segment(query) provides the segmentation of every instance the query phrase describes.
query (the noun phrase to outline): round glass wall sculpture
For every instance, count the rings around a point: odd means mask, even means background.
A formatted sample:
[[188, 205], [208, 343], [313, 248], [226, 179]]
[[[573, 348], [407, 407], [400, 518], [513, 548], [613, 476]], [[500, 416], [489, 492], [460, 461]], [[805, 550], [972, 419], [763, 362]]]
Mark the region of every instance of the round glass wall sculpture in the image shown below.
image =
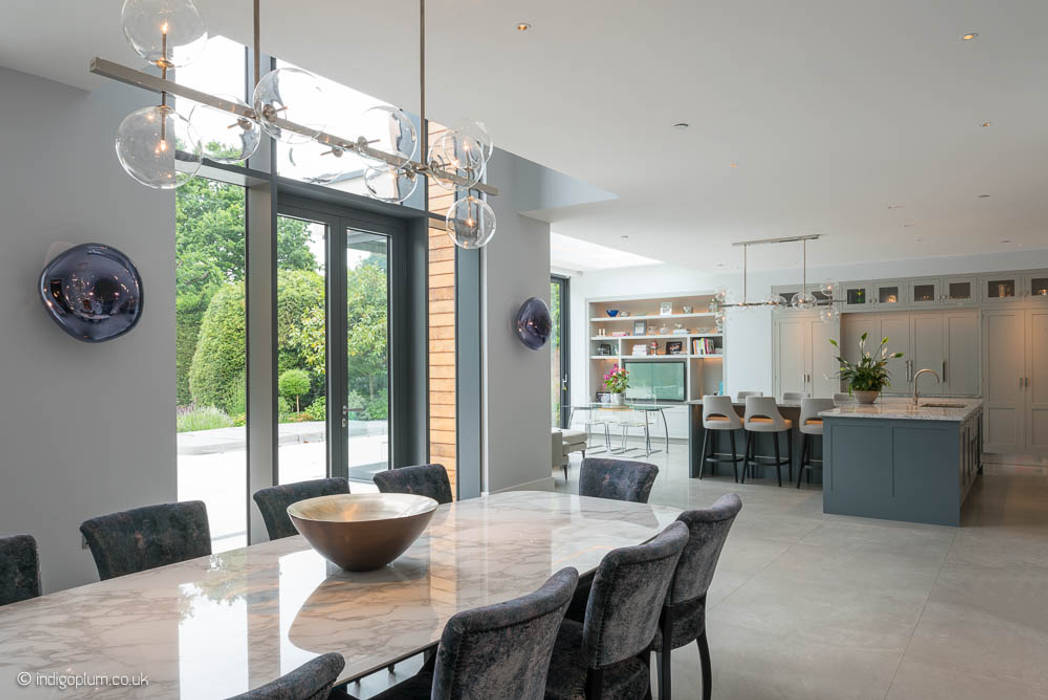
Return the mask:
[[130, 259], [120, 251], [102, 244], [88, 243], [69, 248], [49, 262], [40, 275], [39, 294], [52, 319], [69, 335], [86, 342], [102, 342], [122, 335], [134, 327], [142, 314], [143, 290], [140, 275]]
[[517, 334], [524, 345], [533, 350], [538, 350], [548, 341], [552, 328], [552, 321], [549, 309], [543, 300], [533, 296], [524, 302], [517, 313], [515, 326]]

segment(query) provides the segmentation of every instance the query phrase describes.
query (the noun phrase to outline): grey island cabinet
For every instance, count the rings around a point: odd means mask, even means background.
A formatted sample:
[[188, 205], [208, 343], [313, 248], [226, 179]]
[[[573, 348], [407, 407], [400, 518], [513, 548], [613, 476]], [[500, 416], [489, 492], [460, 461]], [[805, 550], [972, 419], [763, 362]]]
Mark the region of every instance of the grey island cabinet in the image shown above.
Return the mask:
[[982, 439], [982, 401], [970, 399], [924, 399], [915, 407], [910, 400], [882, 398], [874, 405], [845, 405], [820, 413], [824, 423], [824, 455], [823, 498], [824, 512], [829, 513], [955, 526], [960, 524], [962, 505], [974, 480], [981, 469]]

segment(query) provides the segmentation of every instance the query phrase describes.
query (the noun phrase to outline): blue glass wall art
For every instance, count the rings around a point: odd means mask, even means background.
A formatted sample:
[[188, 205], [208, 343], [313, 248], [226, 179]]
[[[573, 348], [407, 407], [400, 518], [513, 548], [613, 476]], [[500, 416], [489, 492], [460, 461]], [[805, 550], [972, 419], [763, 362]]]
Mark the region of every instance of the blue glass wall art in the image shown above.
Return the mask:
[[552, 329], [552, 321], [549, 309], [545, 302], [541, 299], [536, 297], [531, 297], [522, 304], [517, 314], [515, 325], [517, 334], [524, 345], [533, 350], [537, 350], [547, 343]]
[[44, 305], [52, 319], [69, 335], [84, 342], [101, 342], [115, 338], [130, 331], [138, 321], [142, 313], [143, 291], [140, 275], [128, 257], [114, 248], [99, 243], [88, 243], [73, 247], [56, 256], [46, 266], [39, 277], [39, 292]]

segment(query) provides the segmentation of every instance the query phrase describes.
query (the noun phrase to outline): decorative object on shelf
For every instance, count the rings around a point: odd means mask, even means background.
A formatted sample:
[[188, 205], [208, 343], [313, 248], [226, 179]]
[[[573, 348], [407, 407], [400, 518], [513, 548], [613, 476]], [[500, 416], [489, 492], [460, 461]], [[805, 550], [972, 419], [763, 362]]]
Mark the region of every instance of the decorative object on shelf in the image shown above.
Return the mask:
[[647, 326], [645, 321], [634, 321], [633, 328], [633, 335], [638, 336], [643, 336], [647, 334]]
[[603, 326], [597, 329], [597, 335], [603, 337], [606, 335], [606, 330]]
[[[852, 363], [840, 356], [836, 357], [840, 367], [839, 377], [848, 384], [849, 392], [855, 396], [857, 401], [862, 404], [873, 404], [883, 388], [891, 385], [890, 376], [887, 366], [889, 360], [904, 357], [902, 352], [891, 353], [887, 348], [888, 338], [884, 337], [876, 351], [870, 352], [865, 349], [868, 333], [864, 333], [860, 336], [859, 347], [859, 362]], [[835, 339], [828, 340], [839, 352], [839, 345]]]
[[136, 325], [142, 314], [143, 290], [140, 275], [128, 257], [114, 248], [99, 243], [86, 243], [66, 250], [51, 260], [42, 271], [39, 280], [40, 296], [51, 317], [63, 330], [76, 339], [87, 342], [101, 342], [115, 338], [128, 332]]
[[688, 329], [684, 328], [683, 323], [675, 323], [672, 332], [673, 335], [688, 335]]
[[610, 402], [610, 392], [604, 392], [598, 391], [595, 395], [596, 402], [605, 404]]
[[613, 355], [612, 345], [609, 343], [600, 343], [598, 347], [598, 355], [603, 356], [609, 356]]
[[659, 313], [661, 315], [672, 315], [672, 302], [660, 302]]
[[682, 313], [685, 314], [692, 314], [693, 312], [693, 306], [689, 305], [682, 305]]
[[[742, 302], [734, 302], [725, 290], [719, 290], [710, 302], [709, 311], [715, 314], [715, 319], [718, 329], [722, 329], [725, 313], [729, 309], [748, 310], [764, 307], [777, 308], [785, 308], [801, 311], [806, 311], [818, 308], [820, 321], [828, 322], [836, 320], [840, 316], [839, 301], [833, 296], [836, 289], [835, 283], [825, 283], [817, 294], [808, 291], [807, 284], [806, 246], [808, 241], [820, 239], [821, 234], [809, 234], [805, 235], [742, 241], [731, 244], [743, 248], [744, 265]], [[801, 291], [795, 293], [787, 303], [778, 294], [773, 294], [760, 301], [748, 301], [748, 248], [753, 245], [793, 243], [802, 242], [802, 284]]]
[[610, 403], [614, 405], [624, 405], [624, 394], [629, 385], [629, 373], [623, 368], [616, 364], [608, 372], [603, 375], [603, 383], [610, 393]]
[[668, 335], [670, 331], [669, 327], [665, 325], [663, 325], [659, 327], [658, 331], [658, 335]]
[[627, 318], [631, 316], [630, 312], [626, 311], [622, 311], [621, 313], [620, 311], [620, 317], [623, 318]]
[[[90, 72], [160, 94], [160, 104], [135, 110], [120, 123], [115, 141], [119, 163], [134, 180], [154, 189], [175, 189], [196, 175], [205, 156], [218, 162], [243, 162], [257, 150], [262, 132], [282, 142], [321, 149], [318, 156], [331, 160], [331, 166], [320, 170], [341, 175], [340, 157], [350, 151], [373, 163], [363, 173], [366, 190], [375, 199], [399, 204], [416, 189], [419, 178], [429, 178], [457, 194], [446, 216], [447, 233], [457, 246], [468, 249], [479, 248], [489, 243], [496, 229], [494, 210], [474, 192], [497, 196], [498, 190], [482, 181], [494, 147], [485, 125], [473, 121], [442, 133], [417, 160], [418, 136], [412, 119], [399, 108], [384, 106], [370, 108], [353, 124], [355, 139], [326, 132], [332, 108], [319, 77], [303, 69], [287, 66], [262, 74], [260, 36], [260, 0], [253, 0], [253, 50], [255, 83], [250, 106], [238, 97], [214, 95], [168, 80], [168, 70], [192, 64], [203, 52], [208, 40], [207, 27], [193, 0], [125, 0], [120, 16], [127, 43], [147, 62], [161, 71], [159, 77], [99, 58], [91, 59]], [[427, 124], [425, 105], [426, 29], [425, 0], [419, 0], [419, 27], [420, 123]], [[187, 120], [167, 104], [169, 94], [196, 103]], [[208, 131], [198, 138], [198, 126]], [[306, 158], [308, 148], [297, 153]]]
[[607, 316], [614, 318], [618, 316], [620, 312], [618, 309], [607, 309], [606, 312]]
[[655, 341], [651, 341], [648, 345], [649, 350], [649, 354], [653, 356], [658, 355], [658, 343]]
[[519, 309], [515, 319], [515, 326], [516, 332], [522, 343], [532, 350], [539, 350], [548, 340], [552, 330], [552, 321], [548, 306], [543, 300], [536, 297], [531, 297], [524, 302]]
[[611, 336], [616, 338], [627, 337], [628, 335], [627, 331], [620, 330], [616, 330], [611, 333]]
[[666, 344], [666, 355], [677, 355], [682, 354], [683, 350], [683, 341], [668, 341]]
[[632, 356], [648, 356], [648, 345], [644, 344], [633, 345], [631, 352]]

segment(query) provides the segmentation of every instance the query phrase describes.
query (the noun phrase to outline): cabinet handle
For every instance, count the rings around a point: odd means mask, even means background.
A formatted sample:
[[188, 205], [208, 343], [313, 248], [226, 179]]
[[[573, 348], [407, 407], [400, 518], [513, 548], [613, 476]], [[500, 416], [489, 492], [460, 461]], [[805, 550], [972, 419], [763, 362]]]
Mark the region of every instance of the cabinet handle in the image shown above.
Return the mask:
[[944, 383], [947, 381], [947, 369], [946, 360], [942, 360], [942, 377], [941, 382]]
[[1024, 385], [1024, 379], [1023, 377], [1019, 377], [1019, 388], [1022, 389], [1023, 389]]
[[1029, 386], [1029, 377], [1026, 377], [1025, 380], [1025, 387], [1028, 388]]

